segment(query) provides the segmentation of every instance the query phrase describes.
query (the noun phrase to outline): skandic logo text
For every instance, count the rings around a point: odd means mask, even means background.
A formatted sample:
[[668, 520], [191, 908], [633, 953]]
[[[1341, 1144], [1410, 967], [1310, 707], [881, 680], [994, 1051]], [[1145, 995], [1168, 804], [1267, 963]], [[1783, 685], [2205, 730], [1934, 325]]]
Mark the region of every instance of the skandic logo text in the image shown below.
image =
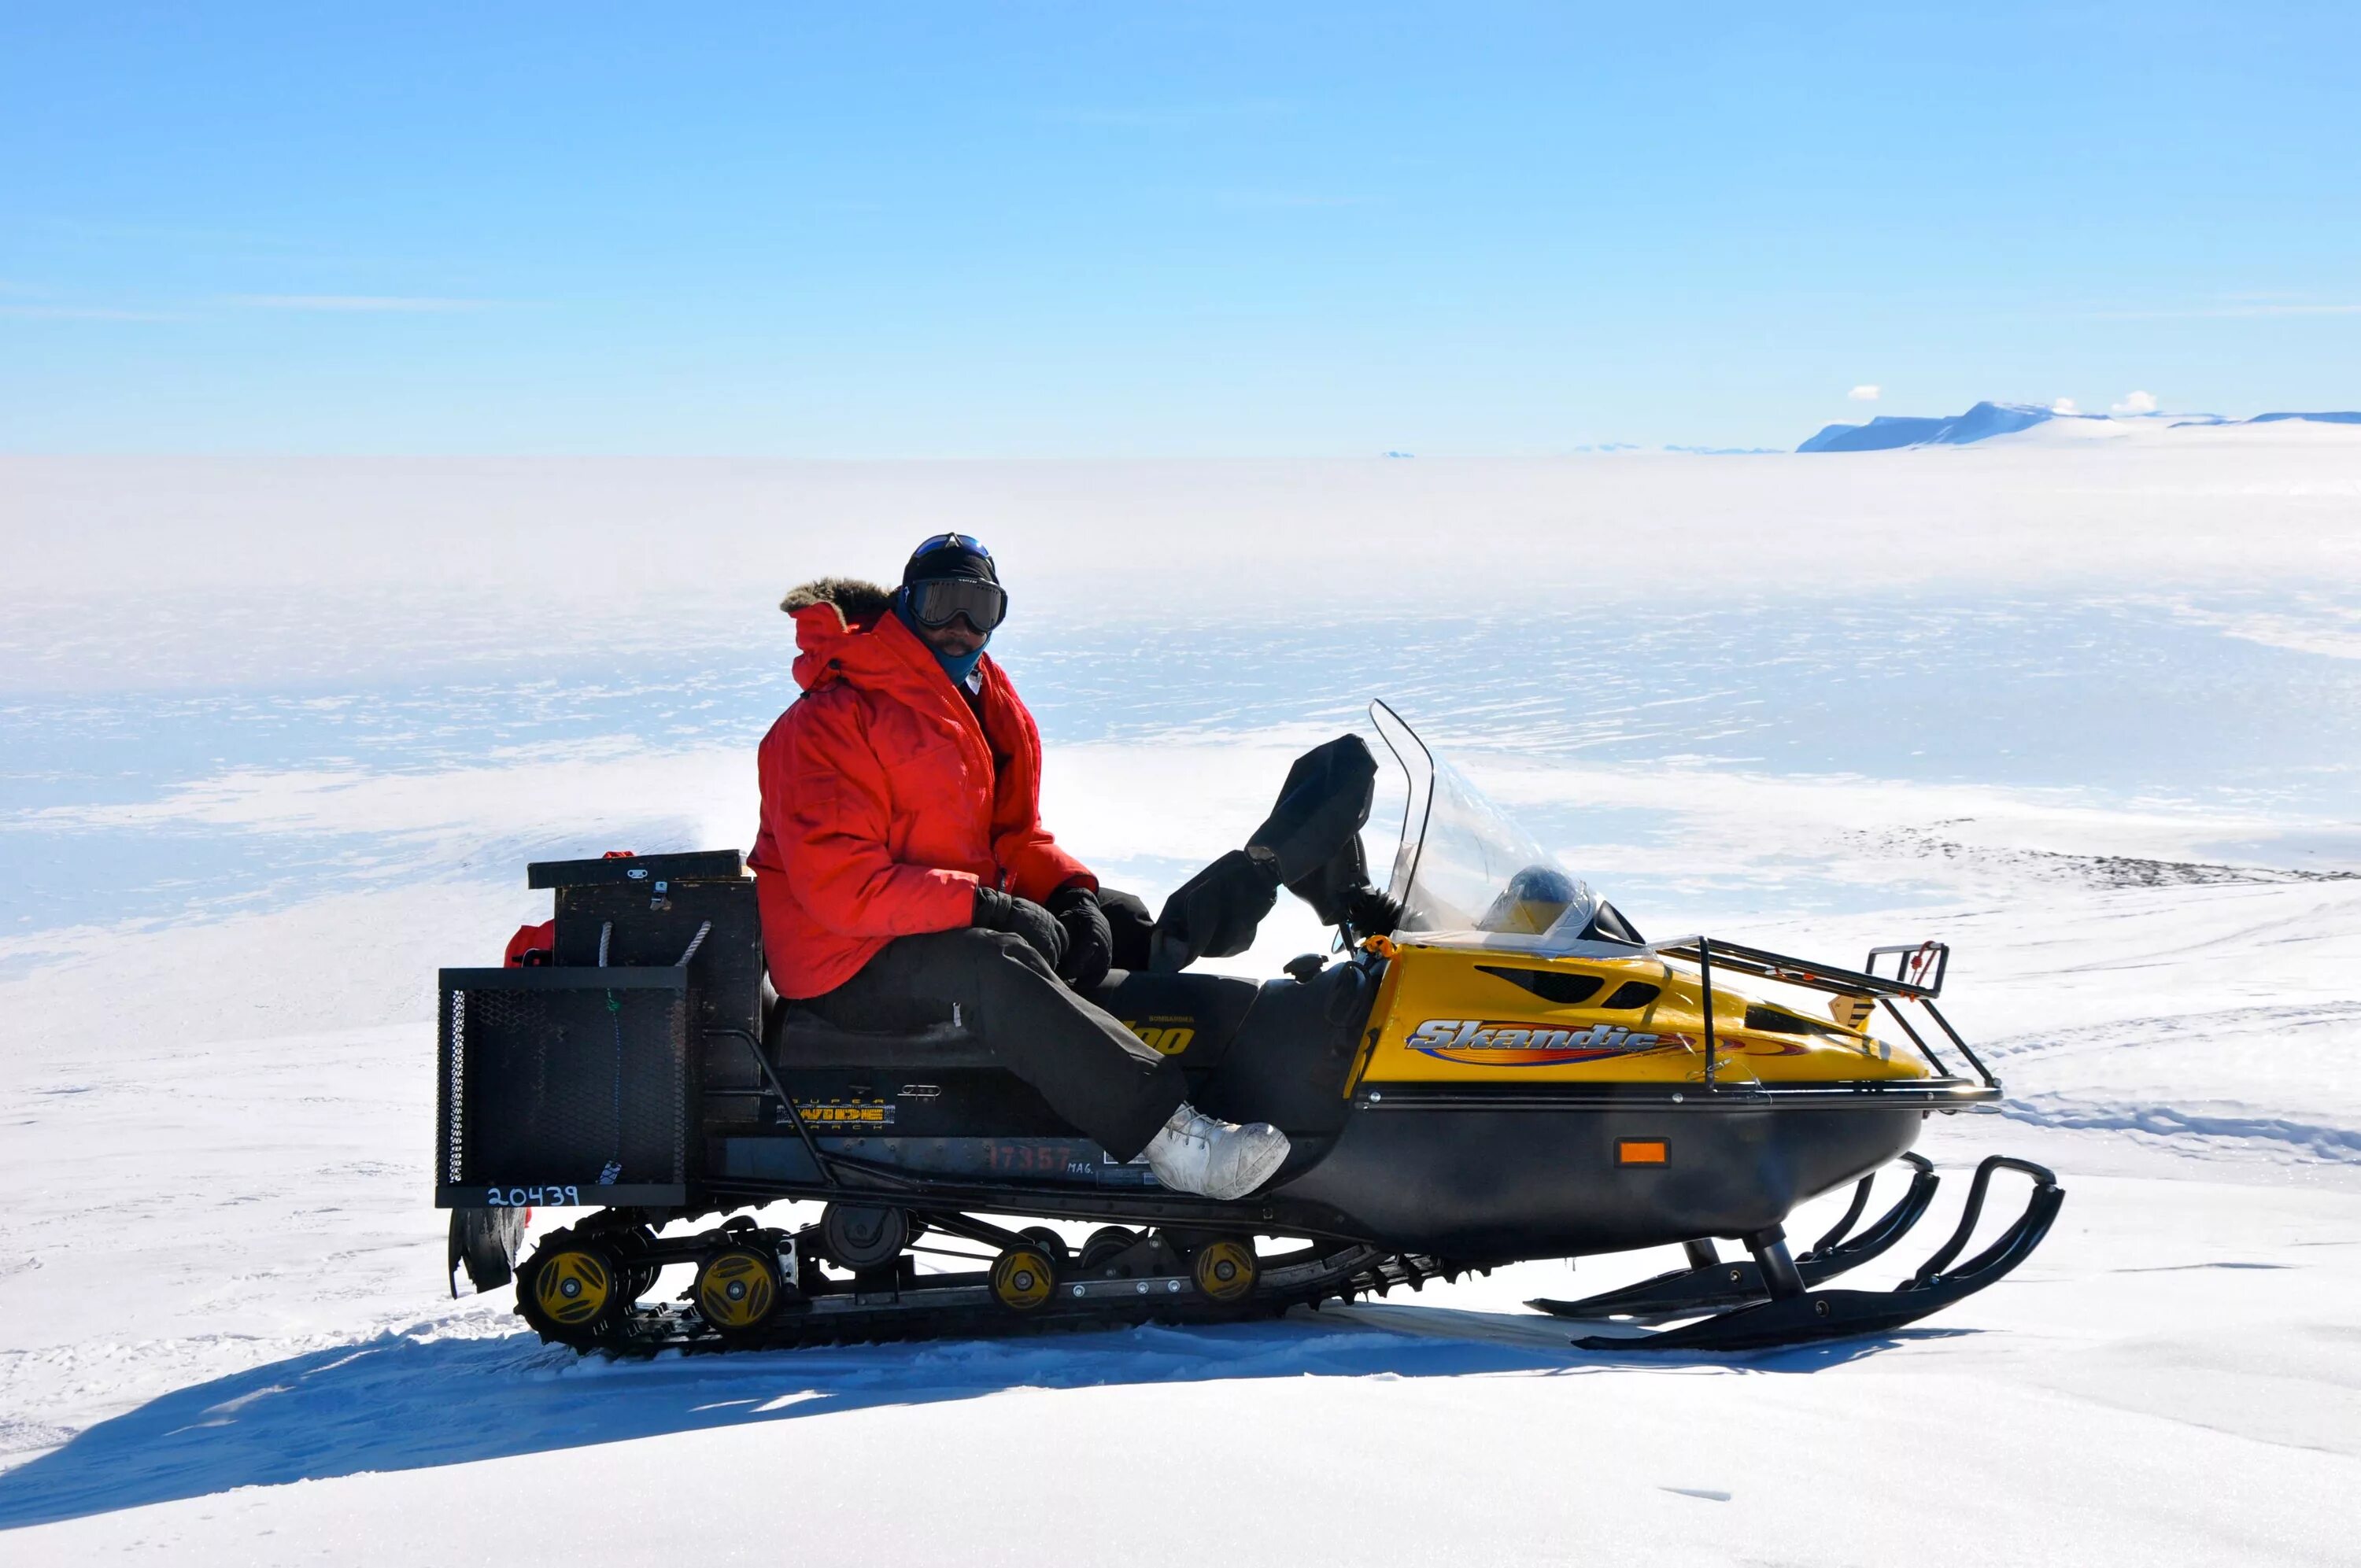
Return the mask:
[[1611, 1025], [1570, 1031], [1473, 1019], [1432, 1019], [1419, 1024], [1405, 1042], [1411, 1048], [1438, 1058], [1477, 1065], [1529, 1067], [1589, 1060], [1653, 1049], [1679, 1037], [1630, 1031]]

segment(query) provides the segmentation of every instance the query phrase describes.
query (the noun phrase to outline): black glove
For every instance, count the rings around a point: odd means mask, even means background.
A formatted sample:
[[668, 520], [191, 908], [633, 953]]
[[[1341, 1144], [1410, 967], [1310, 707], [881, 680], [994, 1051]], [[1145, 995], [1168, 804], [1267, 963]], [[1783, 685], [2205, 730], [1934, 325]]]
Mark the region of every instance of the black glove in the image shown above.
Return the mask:
[[1112, 964], [1114, 933], [1093, 889], [1071, 884], [1052, 895], [1047, 907], [1062, 927], [1067, 942], [1067, 959], [1060, 968], [1060, 976], [1077, 992], [1094, 990], [1104, 979]]
[[1038, 904], [980, 884], [976, 887], [971, 922], [972, 927], [1018, 935], [1042, 957], [1053, 970], [1060, 968], [1067, 950], [1066, 931], [1058, 919]]

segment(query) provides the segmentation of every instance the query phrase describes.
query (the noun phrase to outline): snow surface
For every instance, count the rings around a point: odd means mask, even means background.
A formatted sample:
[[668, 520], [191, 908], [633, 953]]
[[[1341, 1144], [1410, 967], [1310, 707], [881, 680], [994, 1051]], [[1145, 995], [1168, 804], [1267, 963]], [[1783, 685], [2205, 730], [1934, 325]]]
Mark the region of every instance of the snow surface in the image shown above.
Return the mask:
[[[1225, 466], [0, 461], [0, 526], [20, 592], [0, 629], [0, 1555], [10, 1561], [768, 1561], [814, 1555], [1004, 1562], [2346, 1563], [2361, 1453], [2361, 445], [2279, 423], [2224, 437], [2046, 448], [2012, 436], [1949, 454]], [[1828, 1347], [1717, 1359], [1579, 1353], [1525, 1298], [1589, 1292], [1673, 1266], [1674, 1253], [1547, 1263], [1279, 1323], [609, 1365], [538, 1345], [495, 1295], [448, 1301], [429, 1179], [433, 969], [486, 959], [544, 900], [521, 887], [527, 857], [747, 843], [753, 742], [787, 696], [783, 587], [827, 570], [888, 575], [916, 533], [968, 526], [1001, 552], [1018, 610], [998, 644], [1045, 723], [1050, 822], [1114, 881], [1158, 896], [1258, 820], [1291, 755], [1386, 693], [1652, 933], [1693, 929], [1831, 957], [1931, 935], [1956, 945], [1947, 1010], [2008, 1080], [2003, 1114], [1937, 1120], [1920, 1145], [1950, 1176], [1923, 1234], [1948, 1225], [1975, 1158], [2006, 1149], [2056, 1167], [2070, 1196], [2047, 1245], [2010, 1280], [1908, 1332]], [[1265, 974], [1322, 937], [1286, 905], [1235, 970]], [[1933, 1241], [1916, 1239], [1864, 1281], [1898, 1279]], [[1806, 1239], [1835, 1217], [1833, 1197], [1796, 1217]]]

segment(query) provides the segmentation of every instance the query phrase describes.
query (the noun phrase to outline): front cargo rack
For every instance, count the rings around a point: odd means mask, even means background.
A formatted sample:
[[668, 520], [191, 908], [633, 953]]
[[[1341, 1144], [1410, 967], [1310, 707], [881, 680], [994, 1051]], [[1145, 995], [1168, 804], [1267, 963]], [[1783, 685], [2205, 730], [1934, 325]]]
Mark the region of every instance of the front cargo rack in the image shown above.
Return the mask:
[[[1705, 1058], [1704, 1087], [1709, 1094], [1732, 1092], [1719, 1086], [1712, 979], [1715, 967], [1783, 983], [1874, 1003], [1891, 1016], [1938, 1075], [1934, 1082], [1910, 1086], [1853, 1085], [1820, 1087], [1749, 1085], [1746, 1092], [1787, 1098], [1876, 1099], [1884, 1103], [1904, 1098], [1939, 1101], [1946, 1108], [1997, 1102], [2002, 1084], [1935, 1004], [1948, 970], [1949, 945], [1934, 941], [1872, 948], [1862, 969], [1855, 970], [1698, 935], [1651, 946], [1656, 955], [1696, 962], [1700, 971]], [[1917, 1007], [1959, 1053], [1976, 1075], [1976, 1082], [1956, 1075], [1931, 1042], [1902, 1011], [1905, 1004]], [[1895, 971], [1889, 975], [1877, 972], [1890, 959]]]

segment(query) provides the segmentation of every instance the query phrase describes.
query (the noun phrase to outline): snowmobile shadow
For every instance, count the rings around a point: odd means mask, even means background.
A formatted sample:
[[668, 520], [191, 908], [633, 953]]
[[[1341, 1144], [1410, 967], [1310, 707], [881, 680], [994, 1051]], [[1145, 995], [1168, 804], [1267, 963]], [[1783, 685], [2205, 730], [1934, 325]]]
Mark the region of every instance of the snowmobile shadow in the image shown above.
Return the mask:
[[1519, 1315], [1402, 1308], [1359, 1308], [1267, 1322], [704, 1355], [666, 1354], [639, 1362], [578, 1357], [522, 1333], [467, 1338], [412, 1331], [304, 1354], [170, 1393], [84, 1431], [56, 1450], [0, 1474], [0, 1530], [254, 1486], [460, 1464], [700, 1430], [978, 1398], [1006, 1390], [1298, 1376], [1421, 1378], [1508, 1373], [1574, 1375], [1623, 1368], [1804, 1371], [1853, 1358], [1919, 1333], [1742, 1357], [1576, 1352], [1556, 1324]]

